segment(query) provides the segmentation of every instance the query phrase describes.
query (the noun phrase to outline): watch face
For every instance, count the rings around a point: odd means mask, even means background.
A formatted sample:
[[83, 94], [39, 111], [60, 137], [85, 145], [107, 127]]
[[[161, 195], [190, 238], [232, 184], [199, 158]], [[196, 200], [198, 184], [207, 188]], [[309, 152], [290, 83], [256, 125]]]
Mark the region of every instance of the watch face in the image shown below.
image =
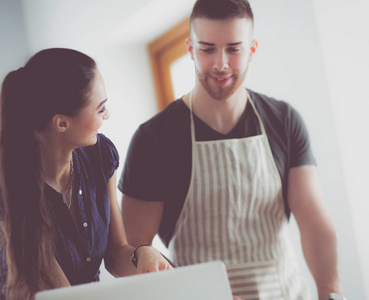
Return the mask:
[[328, 299], [335, 300], [344, 300], [347, 299], [342, 296], [336, 293], [330, 293], [327, 299], [328, 300]]

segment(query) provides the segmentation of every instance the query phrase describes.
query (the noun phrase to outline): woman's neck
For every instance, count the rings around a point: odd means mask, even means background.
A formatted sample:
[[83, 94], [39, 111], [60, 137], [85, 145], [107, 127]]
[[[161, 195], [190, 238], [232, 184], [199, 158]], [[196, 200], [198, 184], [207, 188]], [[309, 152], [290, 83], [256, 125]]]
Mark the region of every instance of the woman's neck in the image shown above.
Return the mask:
[[40, 137], [42, 160], [43, 158], [45, 182], [59, 192], [62, 193], [68, 185], [70, 180], [71, 169], [72, 149], [67, 149], [60, 140], [49, 138], [44, 137]]

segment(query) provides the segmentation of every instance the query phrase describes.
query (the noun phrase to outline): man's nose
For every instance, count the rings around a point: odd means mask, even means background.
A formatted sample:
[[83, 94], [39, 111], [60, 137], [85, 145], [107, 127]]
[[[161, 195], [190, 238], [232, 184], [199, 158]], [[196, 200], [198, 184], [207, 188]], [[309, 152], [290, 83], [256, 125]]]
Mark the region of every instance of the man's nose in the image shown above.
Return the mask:
[[214, 68], [217, 70], [221, 71], [226, 69], [229, 67], [228, 62], [228, 57], [224, 50], [220, 50], [222, 51], [218, 51], [216, 54], [214, 65]]

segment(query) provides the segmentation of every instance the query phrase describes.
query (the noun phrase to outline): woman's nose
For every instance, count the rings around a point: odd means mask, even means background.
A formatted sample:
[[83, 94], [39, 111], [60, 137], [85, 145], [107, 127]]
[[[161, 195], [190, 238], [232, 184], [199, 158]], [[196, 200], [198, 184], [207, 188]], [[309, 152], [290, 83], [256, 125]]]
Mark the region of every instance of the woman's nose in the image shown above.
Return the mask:
[[110, 115], [110, 113], [109, 109], [106, 109], [104, 113], [103, 119], [105, 120], [109, 119]]

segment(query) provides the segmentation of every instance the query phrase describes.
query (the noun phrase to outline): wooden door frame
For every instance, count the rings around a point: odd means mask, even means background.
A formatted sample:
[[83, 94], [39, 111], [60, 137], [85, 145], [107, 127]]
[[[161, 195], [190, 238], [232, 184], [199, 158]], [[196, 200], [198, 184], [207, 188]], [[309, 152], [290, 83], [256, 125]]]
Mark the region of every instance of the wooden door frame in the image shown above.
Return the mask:
[[161, 110], [174, 100], [174, 94], [170, 71], [170, 65], [179, 58], [187, 54], [187, 50], [185, 44], [185, 40], [190, 37], [189, 22], [189, 18], [187, 18], [160, 37], [149, 44], [149, 50], [157, 99], [158, 109]]

